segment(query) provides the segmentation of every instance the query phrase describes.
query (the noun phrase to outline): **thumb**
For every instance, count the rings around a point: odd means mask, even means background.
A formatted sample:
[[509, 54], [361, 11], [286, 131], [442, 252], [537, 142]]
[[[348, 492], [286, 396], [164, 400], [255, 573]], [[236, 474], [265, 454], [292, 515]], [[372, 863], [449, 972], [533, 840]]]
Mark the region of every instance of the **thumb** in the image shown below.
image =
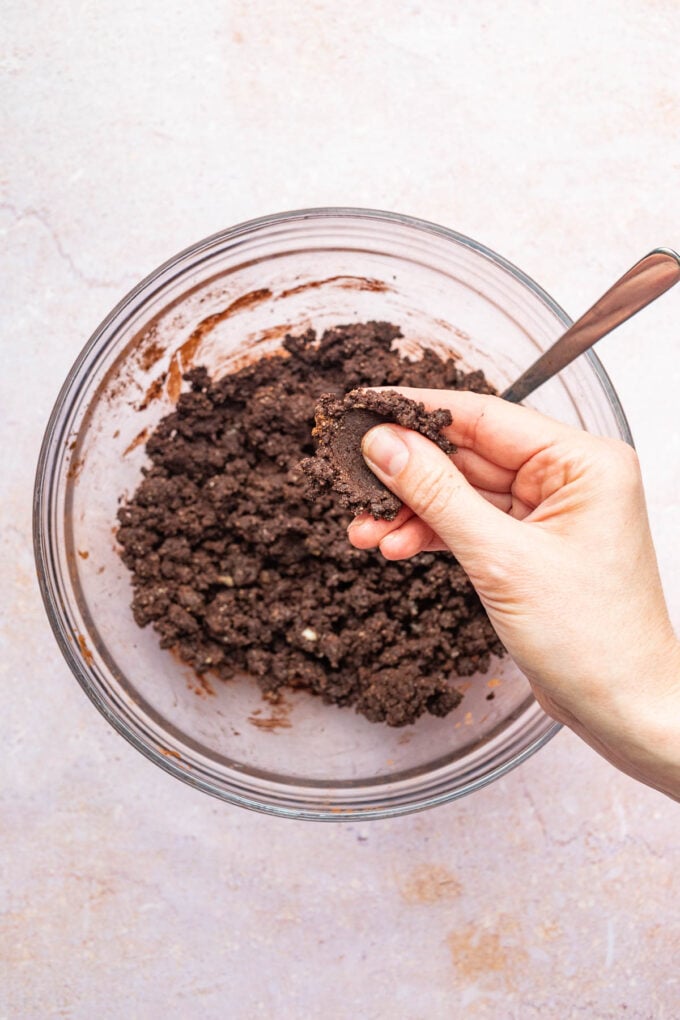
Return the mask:
[[438, 535], [469, 573], [483, 559], [506, 548], [516, 537], [517, 522], [493, 506], [474, 489], [446, 454], [434, 443], [416, 432], [396, 425], [388, 424], [374, 427], [365, 434], [362, 443], [362, 453], [370, 470]]

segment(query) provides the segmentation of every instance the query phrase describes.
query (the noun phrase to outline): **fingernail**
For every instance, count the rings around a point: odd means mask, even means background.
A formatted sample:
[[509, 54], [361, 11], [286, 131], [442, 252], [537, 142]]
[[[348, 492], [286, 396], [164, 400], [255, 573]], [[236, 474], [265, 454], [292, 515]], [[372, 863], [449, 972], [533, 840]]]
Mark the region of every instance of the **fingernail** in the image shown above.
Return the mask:
[[408, 448], [397, 432], [388, 425], [380, 425], [371, 429], [364, 437], [362, 443], [362, 453], [370, 468], [374, 467], [385, 476], [390, 477], [398, 475], [406, 466], [409, 456]]

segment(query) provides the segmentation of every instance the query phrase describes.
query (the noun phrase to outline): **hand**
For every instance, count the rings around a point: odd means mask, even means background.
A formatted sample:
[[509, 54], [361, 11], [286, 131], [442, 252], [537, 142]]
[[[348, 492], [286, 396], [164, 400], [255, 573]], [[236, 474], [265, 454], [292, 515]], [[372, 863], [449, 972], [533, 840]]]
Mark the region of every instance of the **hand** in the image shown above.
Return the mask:
[[446, 407], [454, 418], [446, 434], [459, 448], [451, 459], [420, 434], [394, 425], [379, 425], [364, 436], [363, 453], [370, 468], [405, 504], [394, 522], [378, 521], [363, 514], [349, 526], [349, 539], [358, 549], [378, 546], [387, 559], [407, 558], [424, 550], [450, 549], [470, 577], [503, 644], [529, 680], [537, 700], [552, 717], [565, 723], [620, 769], [680, 800], [680, 645], [673, 632], [665, 605], [648, 522], [636, 452], [623, 442], [596, 437], [495, 397], [459, 391], [403, 389], [399, 391], [432, 409]]

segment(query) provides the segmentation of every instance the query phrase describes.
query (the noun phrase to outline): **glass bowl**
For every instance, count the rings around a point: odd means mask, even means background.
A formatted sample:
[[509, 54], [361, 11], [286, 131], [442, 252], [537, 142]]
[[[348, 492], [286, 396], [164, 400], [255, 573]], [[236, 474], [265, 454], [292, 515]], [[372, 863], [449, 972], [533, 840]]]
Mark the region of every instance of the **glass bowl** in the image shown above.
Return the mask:
[[[461, 707], [446, 718], [421, 717], [415, 725], [396, 729], [367, 721], [350, 710], [330, 707], [304, 692], [288, 693], [282, 706], [270, 706], [247, 676], [227, 682], [201, 680], [169, 652], [160, 650], [155, 632], [139, 629], [132, 618], [130, 578], [116, 551], [116, 514], [121, 497], [133, 494], [146, 460], [143, 441], [178, 397], [183, 369], [200, 362], [219, 375], [277, 348], [286, 333], [356, 321], [388, 320], [402, 327], [405, 351], [416, 353], [424, 345], [455, 353], [466, 370], [481, 368], [500, 391], [570, 324], [569, 318], [538, 285], [494, 252], [448, 229], [405, 216], [369, 210], [328, 208], [274, 215], [238, 225], [198, 243], [161, 266], [125, 297], [94, 333], [69, 373], [48, 423], [37, 470], [34, 509], [34, 537], [39, 581], [50, 621], [63, 654], [82, 687], [107, 720], [152, 762], [190, 785], [232, 803], [281, 816], [307, 819], [342, 820], [397, 815], [459, 798], [495, 780], [539, 749], [559, 728], [536, 704], [525, 678], [509, 658], [493, 660], [490, 672], [458, 683], [466, 693]], [[526, 402], [557, 418], [600, 434], [631, 439], [622, 409], [599, 360], [589, 352]]]

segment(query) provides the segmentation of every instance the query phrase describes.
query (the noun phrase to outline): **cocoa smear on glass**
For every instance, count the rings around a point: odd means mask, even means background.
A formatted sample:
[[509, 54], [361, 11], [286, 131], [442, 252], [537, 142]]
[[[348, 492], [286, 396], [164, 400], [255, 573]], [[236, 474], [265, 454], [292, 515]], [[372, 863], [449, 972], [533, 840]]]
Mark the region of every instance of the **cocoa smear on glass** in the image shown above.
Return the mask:
[[305, 688], [329, 703], [353, 707], [369, 720], [397, 726], [414, 722], [424, 711], [443, 717], [462, 701], [454, 679], [488, 669], [491, 654], [504, 652], [466, 575], [449, 553], [423, 554], [403, 562], [386, 562], [379, 552], [354, 550], [345, 533], [351, 517], [333, 493], [321, 492], [312, 502], [306, 496], [301, 460], [314, 454], [314, 408], [320, 393], [342, 394], [366, 386], [409, 386], [493, 392], [481, 372], [462, 373], [453, 357], [443, 358], [428, 349], [417, 362], [402, 357], [394, 347], [401, 331], [392, 324], [372, 322], [329, 328], [319, 340], [313, 331], [286, 337], [280, 350], [214, 382], [203, 367], [184, 375], [191, 388], [180, 396], [175, 411], [163, 418], [145, 446], [152, 463], [130, 502], [119, 510], [121, 557], [132, 573], [134, 618], [140, 626], [153, 625], [164, 648], [171, 648], [199, 673], [209, 671], [226, 680], [243, 671], [255, 677], [266, 697], [274, 700], [283, 688]]

